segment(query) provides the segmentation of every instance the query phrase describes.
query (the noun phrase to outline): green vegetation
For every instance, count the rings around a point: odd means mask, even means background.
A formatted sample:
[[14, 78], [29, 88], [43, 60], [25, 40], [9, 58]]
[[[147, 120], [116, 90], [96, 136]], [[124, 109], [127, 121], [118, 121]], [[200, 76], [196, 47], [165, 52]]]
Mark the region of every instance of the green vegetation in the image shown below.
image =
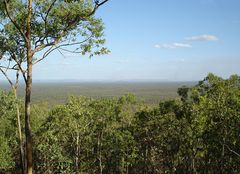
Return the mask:
[[[182, 87], [178, 89], [179, 98], [159, 102], [159, 106], [150, 106], [140, 101], [130, 94], [117, 98], [70, 97], [67, 103], [56, 105], [52, 108], [48, 108], [46, 104], [36, 104], [32, 107], [33, 121], [32, 119], [33, 141], [34, 173], [42, 174], [63, 173], [73, 174], [94, 173], [114, 174], [121, 173], [154, 173], [240, 173], [240, 141], [239, 137], [240, 133], [240, 76], [234, 75], [227, 79], [223, 79], [210, 73], [205, 79], [192, 87]], [[17, 102], [13, 94], [0, 92], [0, 118], [1, 122], [0, 131], [0, 171], [13, 173], [19, 169], [19, 152], [17, 134], [17, 121], [14, 107]]]
[[17, 141], [16, 143], [17, 137], [15, 127], [16, 116], [15, 115], [16, 109], [14, 106], [16, 102], [15, 98], [12, 94], [8, 93], [6, 94], [2, 92], [0, 92], [0, 142], [0, 169], [6, 169], [13, 168], [15, 164], [14, 161], [14, 154], [16, 147]]

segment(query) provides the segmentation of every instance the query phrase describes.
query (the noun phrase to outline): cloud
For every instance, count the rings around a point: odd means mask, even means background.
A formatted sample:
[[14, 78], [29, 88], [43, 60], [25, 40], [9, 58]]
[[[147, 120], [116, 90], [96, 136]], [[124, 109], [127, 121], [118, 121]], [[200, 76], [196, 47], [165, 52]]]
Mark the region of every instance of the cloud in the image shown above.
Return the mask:
[[173, 43], [171, 44], [157, 44], [156, 43], [155, 48], [166, 49], [171, 49], [184, 48], [188, 48], [192, 47], [192, 45], [184, 43]]
[[190, 37], [186, 37], [181, 43], [179, 42], [177, 42], [169, 44], [157, 44], [154, 46], [155, 48], [164, 49], [169, 49], [186, 48], [191, 48], [192, 46], [192, 42], [202, 41], [207, 42], [212, 41], [216, 41], [220, 40], [216, 36], [207, 34], [202, 34], [204, 35], [199, 35]]
[[202, 35], [194, 36], [185, 38], [186, 41], [218, 41], [219, 39], [217, 37], [213, 35], [204, 34]]

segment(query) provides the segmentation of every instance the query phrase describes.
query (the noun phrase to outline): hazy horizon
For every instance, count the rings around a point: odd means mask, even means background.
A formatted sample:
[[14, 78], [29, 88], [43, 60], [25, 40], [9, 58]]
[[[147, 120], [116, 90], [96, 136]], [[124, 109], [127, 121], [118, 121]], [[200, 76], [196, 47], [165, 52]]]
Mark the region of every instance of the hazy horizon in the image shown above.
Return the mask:
[[[178, 96], [177, 89], [183, 86], [192, 86], [196, 84], [196, 82], [61, 82], [54, 81], [50, 82], [37, 82], [33, 83], [32, 94], [32, 99], [33, 103], [38, 103], [44, 101], [53, 104], [65, 103], [69, 96], [82, 96], [98, 98], [104, 97], [111, 98], [116, 97], [120, 97], [129, 93], [133, 94], [138, 98], [143, 100], [150, 104], [157, 104], [163, 100], [174, 99]], [[18, 94], [20, 99], [24, 100], [24, 84], [20, 84], [18, 88]], [[6, 82], [0, 84], [0, 89], [8, 91], [10, 90], [10, 85]]]
[[[45, 84], [58, 83], [56, 84], [67, 83], [77, 83], [82, 84], [86, 83], [95, 84], [93, 83], [99, 84], [103, 84], [114, 83], [118, 84], [125, 83], [151, 83], [171, 83], [195, 83], [200, 81], [201, 80], [186, 81], [180, 81], [162, 80], [147, 80], [149, 79], [143, 80], [145, 79], [141, 80], [89, 80], [71, 79], [55, 79], [43, 80], [39, 79], [41, 80], [33, 80], [33, 83], [41, 84], [41, 83]], [[1, 88], [1, 84], [7, 85], [9, 84], [8, 81], [1, 79], [0, 82], [0, 86]], [[19, 83], [24, 85], [25, 84], [24, 81], [21, 80]], [[202, 80], [204, 79], [200, 79]]]

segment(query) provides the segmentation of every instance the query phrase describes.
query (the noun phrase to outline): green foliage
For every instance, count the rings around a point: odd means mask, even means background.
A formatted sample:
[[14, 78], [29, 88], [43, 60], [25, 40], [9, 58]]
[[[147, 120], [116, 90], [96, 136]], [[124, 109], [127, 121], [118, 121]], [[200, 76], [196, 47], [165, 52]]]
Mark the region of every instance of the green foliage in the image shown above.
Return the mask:
[[[158, 107], [150, 107], [137, 101], [131, 94], [118, 98], [111, 99], [103, 98], [96, 99], [84, 97], [71, 97], [66, 104], [57, 106], [49, 110], [46, 104], [33, 106], [33, 112], [35, 116], [33, 121], [34, 137], [34, 155], [36, 162], [34, 168], [36, 173], [134, 173], [142, 174], [147, 173], [240, 173], [240, 150], [239, 130], [240, 121], [240, 76], [234, 75], [227, 79], [223, 79], [210, 73], [205, 79], [192, 87], [184, 87], [179, 90], [180, 99], [161, 102]], [[14, 144], [16, 131], [12, 126], [15, 122], [14, 103], [16, 102], [11, 94], [1, 93], [0, 98], [1, 118], [0, 133], [0, 166], [4, 171], [16, 167], [16, 148]]]
[[[71, 46], [72, 51], [83, 55], [87, 54], [90, 56], [110, 53], [106, 48], [102, 46], [105, 42], [103, 31], [104, 29], [101, 19], [95, 18], [93, 15], [96, 9], [95, 2], [86, 0], [77, 1], [47, 0], [33, 0], [33, 5], [31, 21], [31, 40], [32, 50], [35, 52], [41, 51], [45, 48], [55, 45], [57, 47], [59, 43], [66, 45], [62, 47]], [[0, 59], [16, 59], [20, 64], [26, 61], [26, 46], [25, 44], [26, 40], [25, 36], [26, 31], [27, 5], [27, 1], [17, 0], [7, 1], [8, 13], [6, 12], [4, 2], [0, 1], [0, 7], [1, 11], [0, 16], [0, 21], [2, 25], [0, 32]], [[37, 59], [42, 57], [36, 57]]]
[[16, 110], [15, 106], [16, 102], [15, 98], [11, 93], [7, 93], [0, 91], [0, 170], [7, 170], [13, 168], [14, 168], [15, 164], [14, 159], [14, 150], [11, 149], [17, 148], [16, 147], [16, 132], [15, 128], [16, 122]]
[[231, 76], [229, 79], [225, 80], [211, 74], [202, 82], [201, 82], [205, 89], [204, 95], [200, 96], [197, 112], [201, 117], [200, 121], [201, 121], [203, 131], [202, 136], [205, 147], [205, 154], [209, 159], [207, 160], [212, 160], [209, 165], [209, 161], [205, 162], [210, 169], [210, 171], [215, 171], [217, 166], [223, 173], [238, 173], [240, 170], [239, 165], [236, 164], [240, 162], [239, 150], [240, 144], [239, 137], [240, 109], [239, 111], [240, 103], [240, 77], [236, 75]]
[[[71, 173], [78, 172], [100, 173], [106, 171], [112, 170], [124, 173], [126, 167], [127, 167], [134, 156], [134, 149], [128, 148], [133, 146], [134, 142], [131, 132], [126, 129], [130, 124], [133, 118], [129, 112], [125, 111], [126, 108], [129, 108], [129, 104], [136, 102], [131, 94], [118, 99], [97, 99], [99, 100], [84, 97], [78, 98], [72, 96], [66, 105], [59, 106], [52, 110], [46, 121], [37, 133], [38, 140], [36, 140], [37, 153], [36, 158], [42, 162], [37, 170], [40, 174], [44, 171], [48, 171], [48, 173], [67, 173], [71, 171]], [[135, 107], [131, 105], [132, 110]]]

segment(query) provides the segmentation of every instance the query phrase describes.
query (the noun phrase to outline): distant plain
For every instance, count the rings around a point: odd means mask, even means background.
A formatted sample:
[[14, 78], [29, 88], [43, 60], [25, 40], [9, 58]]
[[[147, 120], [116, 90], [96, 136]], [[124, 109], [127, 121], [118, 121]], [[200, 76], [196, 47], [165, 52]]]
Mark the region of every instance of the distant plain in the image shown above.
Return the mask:
[[[161, 101], [171, 99], [178, 97], [177, 92], [177, 88], [184, 86], [191, 86], [197, 83], [195, 82], [49, 82], [38, 82], [33, 84], [32, 99], [33, 103], [39, 103], [46, 102], [50, 104], [58, 104], [65, 103], [69, 96], [84, 96], [96, 98], [106, 97], [108, 98], [119, 97], [129, 93], [134, 94], [137, 98], [146, 102], [147, 104], [154, 105], [158, 104]], [[19, 98], [23, 99], [24, 95], [24, 86], [25, 85], [21, 84], [18, 91]], [[0, 89], [4, 90], [8, 90], [10, 89], [8, 84], [4, 82], [0, 82]]]

